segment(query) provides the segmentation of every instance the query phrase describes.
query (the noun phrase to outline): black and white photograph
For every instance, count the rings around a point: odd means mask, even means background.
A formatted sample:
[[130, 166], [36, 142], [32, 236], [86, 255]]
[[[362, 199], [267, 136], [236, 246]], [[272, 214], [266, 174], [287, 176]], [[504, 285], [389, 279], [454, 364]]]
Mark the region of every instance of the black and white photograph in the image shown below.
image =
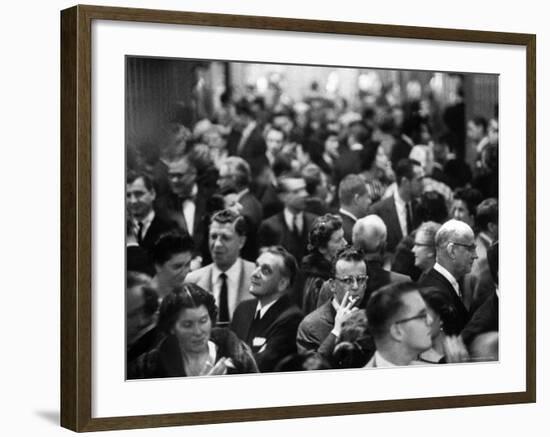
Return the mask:
[[125, 55], [126, 342], [126, 380], [242, 374], [359, 369], [413, 366], [469, 365], [499, 361], [499, 74], [467, 72], [383, 69], [366, 67], [260, 63]]

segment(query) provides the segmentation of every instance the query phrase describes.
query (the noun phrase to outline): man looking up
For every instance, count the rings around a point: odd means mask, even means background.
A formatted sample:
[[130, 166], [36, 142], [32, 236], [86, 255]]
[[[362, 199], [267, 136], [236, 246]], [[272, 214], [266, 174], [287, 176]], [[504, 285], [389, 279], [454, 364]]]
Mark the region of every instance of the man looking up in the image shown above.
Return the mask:
[[272, 371], [280, 360], [296, 352], [296, 330], [303, 316], [298, 307], [291, 302], [288, 294], [292, 290], [297, 271], [297, 263], [293, 256], [281, 246], [267, 248], [258, 258], [250, 280], [250, 292], [255, 298], [240, 303], [236, 309], [230, 326], [240, 339], [244, 341], [251, 347], [261, 373]]

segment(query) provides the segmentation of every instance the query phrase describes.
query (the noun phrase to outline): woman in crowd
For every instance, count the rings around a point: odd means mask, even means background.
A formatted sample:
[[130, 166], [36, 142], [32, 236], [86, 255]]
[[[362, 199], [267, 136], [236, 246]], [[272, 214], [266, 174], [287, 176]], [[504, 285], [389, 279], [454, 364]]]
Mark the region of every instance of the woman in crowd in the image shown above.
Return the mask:
[[376, 202], [382, 198], [388, 186], [393, 182], [395, 178], [390, 162], [379, 143], [370, 141], [363, 145], [363, 150], [361, 153], [361, 166], [362, 170], [360, 176], [364, 179], [368, 189], [370, 197], [373, 203]]
[[195, 284], [185, 283], [163, 299], [159, 313], [158, 326], [167, 336], [156, 348], [142, 355], [128, 366], [128, 379], [234, 374], [259, 372], [249, 347], [227, 328], [214, 328], [217, 315], [217, 309], [213, 295]]
[[305, 279], [303, 307], [304, 314], [308, 314], [317, 308], [317, 303], [320, 290], [326, 280], [330, 278], [331, 270], [331, 262], [336, 253], [347, 244], [344, 235], [341, 217], [331, 214], [326, 214], [315, 219], [313, 226], [309, 234], [309, 241], [308, 248], [311, 253], [305, 256], [302, 261], [302, 268]]
[[424, 273], [430, 270], [434, 266], [435, 262], [436, 249], [435, 244], [435, 236], [441, 225], [433, 221], [429, 221], [423, 223], [417, 230], [414, 239], [414, 244], [412, 249], [415, 259], [414, 265]]
[[447, 292], [431, 287], [419, 290], [426, 304], [428, 312], [432, 319], [431, 329], [432, 347], [418, 356], [418, 361], [421, 363], [435, 364], [448, 362], [445, 357], [448, 353], [446, 342], [448, 338], [454, 339], [454, 336], [458, 335], [459, 331], [456, 311]]

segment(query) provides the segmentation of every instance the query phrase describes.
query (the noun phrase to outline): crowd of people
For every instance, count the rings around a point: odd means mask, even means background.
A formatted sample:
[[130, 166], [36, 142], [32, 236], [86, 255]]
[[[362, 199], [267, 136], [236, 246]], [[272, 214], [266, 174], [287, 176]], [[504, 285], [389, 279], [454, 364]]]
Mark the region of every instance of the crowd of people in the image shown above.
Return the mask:
[[381, 101], [355, 110], [326, 98], [311, 96], [299, 103], [267, 105], [261, 98], [225, 99], [215, 114], [188, 127], [173, 122], [155, 143], [128, 145], [126, 188], [127, 214], [127, 284], [126, 293], [127, 379], [369, 367], [420, 365], [498, 360], [498, 121], [476, 117], [464, 125], [468, 145], [477, 155], [471, 166], [455, 151], [457, 136], [450, 130], [435, 133], [430, 113], [421, 102], [392, 103]]

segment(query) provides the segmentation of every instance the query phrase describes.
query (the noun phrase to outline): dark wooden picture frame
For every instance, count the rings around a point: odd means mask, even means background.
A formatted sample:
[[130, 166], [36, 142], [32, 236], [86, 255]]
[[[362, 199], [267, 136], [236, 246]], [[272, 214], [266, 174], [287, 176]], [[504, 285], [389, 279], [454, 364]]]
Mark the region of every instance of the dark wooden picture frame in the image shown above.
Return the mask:
[[[343, 415], [536, 402], [536, 241], [536, 168], [535, 143], [536, 35], [478, 31], [279, 18], [86, 6], [76, 6], [61, 12], [61, 297], [61, 425], [77, 432], [152, 427]], [[462, 42], [486, 43], [524, 46], [526, 50], [526, 133], [527, 154], [526, 191], [526, 255], [526, 390], [522, 392], [327, 404], [171, 414], [92, 418], [92, 245], [92, 186], [91, 115], [92, 101], [91, 82], [92, 42], [91, 29], [93, 20], [107, 20], [269, 30], [293, 31]]]

